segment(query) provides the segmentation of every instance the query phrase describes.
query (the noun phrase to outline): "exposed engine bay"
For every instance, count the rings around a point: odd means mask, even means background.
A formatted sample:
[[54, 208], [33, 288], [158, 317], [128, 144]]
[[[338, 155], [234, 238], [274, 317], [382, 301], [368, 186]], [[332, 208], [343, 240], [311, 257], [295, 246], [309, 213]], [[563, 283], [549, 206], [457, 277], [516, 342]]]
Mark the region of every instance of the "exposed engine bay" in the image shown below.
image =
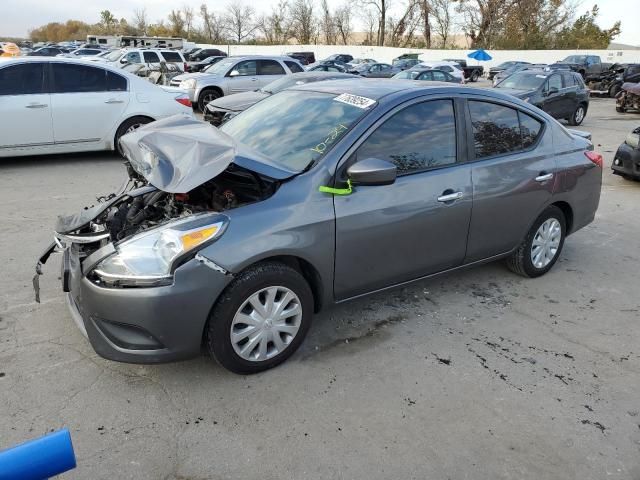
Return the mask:
[[[179, 218], [202, 212], [221, 212], [266, 199], [274, 193], [278, 185], [277, 181], [235, 165], [230, 165], [222, 174], [186, 193], [169, 193], [147, 186], [147, 182], [132, 169], [128, 168], [130, 178], [129, 187], [122, 197], [99, 215], [87, 226], [75, 233], [82, 234], [108, 232], [110, 241], [116, 242], [145, 230]], [[107, 201], [110, 197], [102, 197], [98, 201]]]

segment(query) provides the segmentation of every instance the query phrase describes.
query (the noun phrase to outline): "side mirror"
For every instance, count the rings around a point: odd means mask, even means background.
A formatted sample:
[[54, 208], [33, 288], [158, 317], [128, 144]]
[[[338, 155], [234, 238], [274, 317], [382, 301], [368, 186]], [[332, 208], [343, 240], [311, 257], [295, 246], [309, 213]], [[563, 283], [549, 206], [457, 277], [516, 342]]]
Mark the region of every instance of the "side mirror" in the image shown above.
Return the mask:
[[237, 70], [233, 70], [229, 73], [229, 77], [235, 77], [240, 75], [239, 71]]
[[349, 167], [347, 171], [348, 178], [355, 184], [362, 185], [388, 185], [394, 183], [397, 175], [397, 167], [392, 163], [385, 160], [374, 158], [368, 158], [357, 162]]
[[120, 61], [121, 64], [127, 64], [128, 62], [129, 61], [125, 58], [121, 58]]

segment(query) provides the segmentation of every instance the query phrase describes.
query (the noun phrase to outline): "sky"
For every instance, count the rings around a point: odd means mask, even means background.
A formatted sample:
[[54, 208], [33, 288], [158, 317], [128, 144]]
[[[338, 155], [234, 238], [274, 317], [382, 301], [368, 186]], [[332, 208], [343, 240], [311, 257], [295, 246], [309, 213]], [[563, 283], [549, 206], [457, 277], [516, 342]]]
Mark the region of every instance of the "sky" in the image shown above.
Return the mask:
[[[171, 9], [185, 4], [191, 6], [197, 11], [204, 1], [211, 10], [218, 11], [224, 8], [229, 2], [221, 0], [111, 0], [28, 0], [2, 0], [12, 4], [9, 8], [3, 8], [0, 18], [0, 36], [27, 37], [29, 29], [51, 22], [72, 19], [82, 20], [88, 23], [97, 23], [100, 10], [108, 9], [118, 18], [132, 19], [134, 9], [145, 7], [152, 23], [165, 18]], [[600, 8], [599, 23], [602, 28], [610, 28], [617, 19], [622, 21], [622, 33], [614, 42], [640, 46], [640, 29], [638, 25], [637, 15], [629, 15], [629, 6], [638, 0], [600, 0], [598, 4]], [[268, 12], [278, 0], [251, 0], [250, 4], [254, 6], [258, 12]], [[578, 15], [590, 9], [594, 0], [583, 0], [578, 8]], [[330, 7], [334, 8], [346, 0], [329, 0]], [[403, 0], [393, 0], [391, 4], [402, 5]], [[239, 0], [233, 0], [235, 4]], [[358, 26], [356, 19], [356, 31]]]

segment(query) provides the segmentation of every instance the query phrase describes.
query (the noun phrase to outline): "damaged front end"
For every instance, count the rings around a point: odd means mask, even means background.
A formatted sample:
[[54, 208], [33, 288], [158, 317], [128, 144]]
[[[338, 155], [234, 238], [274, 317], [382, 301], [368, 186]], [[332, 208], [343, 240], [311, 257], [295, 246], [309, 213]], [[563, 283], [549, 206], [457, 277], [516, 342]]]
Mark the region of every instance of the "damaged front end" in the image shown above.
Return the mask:
[[229, 222], [226, 211], [263, 200], [273, 195], [282, 181], [292, 173], [276, 169], [237, 145], [231, 137], [205, 123], [181, 116], [177, 116], [150, 124], [122, 137], [122, 146], [127, 158], [128, 182], [121, 192], [100, 198], [95, 206], [86, 208], [78, 214], [60, 217], [55, 228], [54, 241], [39, 258], [33, 282], [37, 302], [40, 300], [39, 278], [43, 266], [55, 250], [63, 253], [62, 272], [63, 291], [70, 292], [70, 263], [78, 262], [81, 274], [94, 284], [109, 288], [152, 287], [171, 284], [174, 270], [196, 255], [197, 251], [223, 234]]

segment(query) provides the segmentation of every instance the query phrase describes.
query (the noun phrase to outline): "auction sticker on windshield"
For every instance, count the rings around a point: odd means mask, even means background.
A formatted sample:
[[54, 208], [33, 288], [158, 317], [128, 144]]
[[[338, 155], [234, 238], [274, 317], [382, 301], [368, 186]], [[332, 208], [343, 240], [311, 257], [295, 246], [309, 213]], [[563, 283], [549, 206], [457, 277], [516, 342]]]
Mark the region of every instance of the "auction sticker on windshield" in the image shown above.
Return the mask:
[[360, 96], [351, 94], [344, 93], [334, 98], [334, 101], [338, 101], [344, 103], [363, 109], [365, 109], [376, 103], [375, 100]]

